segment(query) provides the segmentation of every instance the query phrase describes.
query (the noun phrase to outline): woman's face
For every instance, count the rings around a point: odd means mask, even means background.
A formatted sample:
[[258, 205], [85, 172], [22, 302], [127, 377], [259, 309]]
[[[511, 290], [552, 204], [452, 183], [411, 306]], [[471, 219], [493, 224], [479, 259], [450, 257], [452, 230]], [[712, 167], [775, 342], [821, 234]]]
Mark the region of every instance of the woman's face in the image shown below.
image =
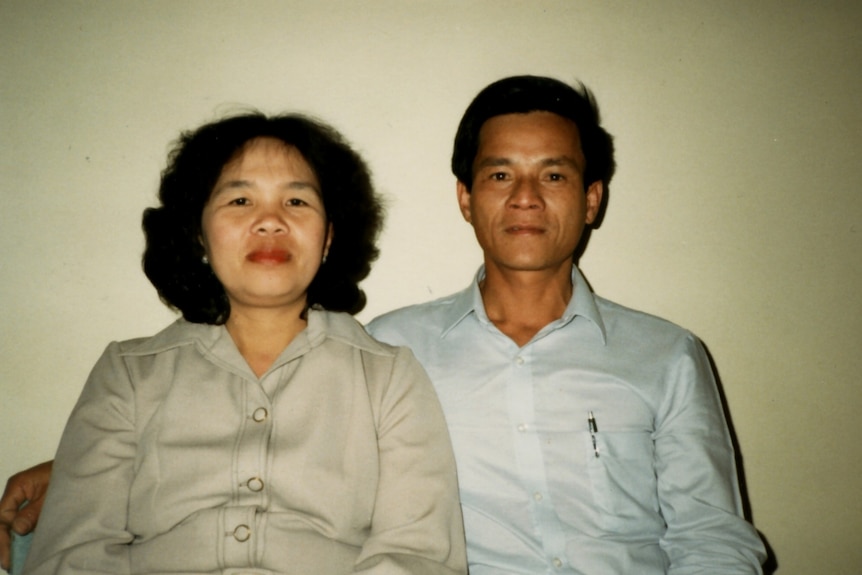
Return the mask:
[[297, 150], [274, 138], [258, 138], [247, 143], [238, 156], [225, 165], [203, 210], [202, 218], [203, 244], [213, 271], [224, 287], [230, 302], [232, 313], [255, 308], [296, 309], [300, 311], [306, 306], [306, 292], [328, 250], [332, 237], [331, 224], [327, 223], [318, 180], [309, 165]]

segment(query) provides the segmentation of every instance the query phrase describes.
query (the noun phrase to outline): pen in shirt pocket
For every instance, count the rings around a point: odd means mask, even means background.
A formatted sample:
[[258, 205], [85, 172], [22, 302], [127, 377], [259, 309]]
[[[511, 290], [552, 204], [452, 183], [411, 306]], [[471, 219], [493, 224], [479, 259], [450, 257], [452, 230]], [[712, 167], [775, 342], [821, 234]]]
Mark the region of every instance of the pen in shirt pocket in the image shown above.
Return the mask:
[[590, 432], [593, 447], [595, 456], [597, 459], [599, 456], [599, 451], [597, 445], [596, 438], [596, 434], [598, 431], [596, 420], [592, 411], [588, 411], [588, 428]]

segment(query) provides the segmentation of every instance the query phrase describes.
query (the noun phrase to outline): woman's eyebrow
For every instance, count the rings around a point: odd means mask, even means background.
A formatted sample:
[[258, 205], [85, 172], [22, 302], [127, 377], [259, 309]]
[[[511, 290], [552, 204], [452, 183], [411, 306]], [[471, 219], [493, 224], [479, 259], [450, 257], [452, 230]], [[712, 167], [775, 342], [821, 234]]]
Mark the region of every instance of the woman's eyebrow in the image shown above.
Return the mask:
[[[213, 191], [213, 195], [224, 191], [236, 189], [246, 189], [255, 187], [252, 181], [240, 179], [230, 180], [220, 183]], [[301, 180], [292, 180], [281, 185], [282, 189], [296, 190], [309, 189], [320, 195], [320, 190], [314, 182]]]

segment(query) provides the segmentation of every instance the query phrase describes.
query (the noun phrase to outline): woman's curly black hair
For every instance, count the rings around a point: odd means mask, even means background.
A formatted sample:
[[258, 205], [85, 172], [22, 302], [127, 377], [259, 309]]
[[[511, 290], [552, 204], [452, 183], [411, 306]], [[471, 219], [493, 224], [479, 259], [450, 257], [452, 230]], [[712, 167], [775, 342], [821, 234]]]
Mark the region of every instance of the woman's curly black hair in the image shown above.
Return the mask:
[[307, 291], [307, 305], [356, 314], [364, 308], [367, 298], [358, 285], [368, 274], [379, 253], [376, 243], [383, 221], [383, 206], [373, 187], [369, 170], [362, 159], [335, 129], [314, 119], [295, 114], [272, 116], [252, 112], [219, 120], [182, 134], [168, 156], [168, 164], [162, 175], [159, 191], [160, 206], [146, 209], [142, 215], [146, 242], [143, 263], [144, 272], [167, 305], [180, 311], [186, 320], [197, 323], [224, 324], [230, 315], [230, 305], [223, 286], [203, 259], [201, 219], [204, 207], [223, 168], [252, 140], [265, 137], [277, 139], [298, 150], [314, 172], [319, 182], [327, 219], [333, 226], [334, 236], [325, 262], [318, 271]]

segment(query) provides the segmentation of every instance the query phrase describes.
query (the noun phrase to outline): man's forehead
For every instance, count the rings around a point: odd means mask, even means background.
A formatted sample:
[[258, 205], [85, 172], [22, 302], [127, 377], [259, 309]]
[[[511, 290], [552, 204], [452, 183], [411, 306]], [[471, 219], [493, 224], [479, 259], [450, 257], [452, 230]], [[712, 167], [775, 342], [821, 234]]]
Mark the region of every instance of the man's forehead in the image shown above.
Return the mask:
[[474, 163], [486, 164], [487, 162], [504, 163], [510, 154], [530, 152], [542, 156], [540, 160], [547, 163], [563, 164], [567, 162], [573, 162], [577, 165], [582, 164], [584, 158], [577, 125], [571, 120], [552, 112], [535, 111], [526, 113], [504, 114], [491, 117], [483, 123], [479, 133], [477, 155], [474, 159]]
[[505, 134], [511, 132], [524, 132], [528, 131], [535, 132], [542, 131], [551, 134], [565, 136], [572, 138], [580, 148], [580, 134], [577, 124], [570, 119], [550, 111], [532, 111], [525, 113], [512, 113], [493, 116], [484, 121], [479, 131], [479, 145], [488, 135], [490, 131], [496, 134]]

